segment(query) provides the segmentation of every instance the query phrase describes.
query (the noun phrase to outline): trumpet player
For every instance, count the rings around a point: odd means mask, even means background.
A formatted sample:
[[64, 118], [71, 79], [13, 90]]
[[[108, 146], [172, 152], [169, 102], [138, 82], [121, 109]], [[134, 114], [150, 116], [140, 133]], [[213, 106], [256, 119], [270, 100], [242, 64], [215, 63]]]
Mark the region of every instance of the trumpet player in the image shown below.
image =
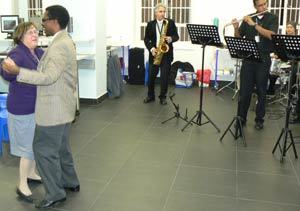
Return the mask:
[[265, 108], [266, 94], [269, 71], [271, 63], [270, 53], [273, 51], [273, 46], [271, 40], [271, 35], [277, 33], [278, 29], [278, 20], [277, 16], [269, 12], [263, 12], [267, 11], [268, 1], [266, 0], [253, 0], [253, 4], [257, 15], [249, 15], [244, 17], [240, 25], [239, 24], [236, 19], [233, 19], [232, 24], [234, 28], [234, 35], [237, 37], [242, 37], [256, 40], [262, 58], [262, 62], [258, 62], [243, 60], [241, 69], [240, 80], [241, 80], [239, 101], [238, 106], [238, 114], [243, 120], [241, 125], [245, 125], [247, 120], [247, 114], [250, 104], [252, 94], [255, 88], [258, 99], [256, 106], [255, 129], [259, 130], [263, 129], [264, 118], [265, 114]]
[[155, 80], [160, 68], [160, 93], [159, 97], [160, 101], [160, 104], [165, 105], [167, 104], [166, 99], [166, 95], [168, 87], [168, 81], [171, 64], [173, 60], [173, 47], [172, 43], [177, 41], [179, 38], [176, 26], [174, 21], [170, 19], [165, 18], [166, 10], [166, 6], [160, 3], [155, 6], [155, 20], [148, 22], [145, 32], [144, 43], [149, 52], [149, 71], [148, 90], [148, 94], [143, 103], [149, 103], [155, 101]]

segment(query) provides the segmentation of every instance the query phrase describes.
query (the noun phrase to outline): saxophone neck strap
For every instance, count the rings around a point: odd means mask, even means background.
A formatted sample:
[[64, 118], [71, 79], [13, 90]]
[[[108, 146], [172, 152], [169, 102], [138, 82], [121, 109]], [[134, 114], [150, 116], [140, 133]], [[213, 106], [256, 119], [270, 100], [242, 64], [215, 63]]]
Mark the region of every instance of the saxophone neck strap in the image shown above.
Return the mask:
[[159, 23], [158, 19], [156, 22], [156, 26], [160, 35], [161, 35], [164, 25], [164, 21], [162, 21]]

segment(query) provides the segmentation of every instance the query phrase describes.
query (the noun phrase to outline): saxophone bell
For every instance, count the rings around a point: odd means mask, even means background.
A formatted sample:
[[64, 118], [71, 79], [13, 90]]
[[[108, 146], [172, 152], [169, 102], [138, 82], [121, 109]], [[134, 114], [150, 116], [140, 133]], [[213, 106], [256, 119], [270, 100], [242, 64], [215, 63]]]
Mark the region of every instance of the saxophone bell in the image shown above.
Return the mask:
[[167, 53], [169, 50], [169, 46], [167, 42], [167, 41], [166, 37], [164, 40], [166, 41], [159, 46], [160, 47], [160, 51], [163, 53]]

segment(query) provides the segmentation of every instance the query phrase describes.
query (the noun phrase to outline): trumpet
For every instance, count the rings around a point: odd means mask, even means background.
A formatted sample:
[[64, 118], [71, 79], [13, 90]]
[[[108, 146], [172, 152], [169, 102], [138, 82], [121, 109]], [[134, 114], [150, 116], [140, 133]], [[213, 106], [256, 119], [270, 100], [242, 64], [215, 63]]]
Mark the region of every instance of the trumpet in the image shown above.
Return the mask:
[[[255, 13], [251, 15], [248, 16], [252, 17], [255, 17], [263, 14], [269, 11], [267, 10], [257, 13]], [[224, 28], [229, 26], [234, 24], [231, 22], [226, 24], [225, 23]], [[238, 19], [236, 22], [238, 23], [242, 21], [243, 21], [244, 18], [240, 18], [242, 19]]]

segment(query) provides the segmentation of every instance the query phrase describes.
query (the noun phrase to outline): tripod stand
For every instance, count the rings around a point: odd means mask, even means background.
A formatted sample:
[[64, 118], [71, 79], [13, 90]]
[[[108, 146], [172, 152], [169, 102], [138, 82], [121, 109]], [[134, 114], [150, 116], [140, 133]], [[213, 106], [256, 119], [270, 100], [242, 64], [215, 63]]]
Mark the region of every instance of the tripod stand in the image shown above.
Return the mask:
[[163, 124], [175, 118], [180, 119], [181, 119], [187, 122], [188, 117], [187, 116], [187, 108], [185, 114], [185, 115], [183, 118], [180, 114], [179, 109], [179, 104], [176, 105], [173, 100], [173, 98], [175, 95], [175, 93], [173, 93], [173, 94], [169, 96], [169, 98], [173, 105], [175, 109], [174, 116], [171, 117], [166, 120], [165, 120], [162, 122], [161, 123]]
[[[292, 71], [296, 67], [297, 63], [300, 59], [300, 36], [282, 35], [272, 35], [272, 41], [275, 47], [275, 51], [279, 58], [283, 60], [292, 60]], [[291, 103], [292, 95], [291, 91], [292, 85], [291, 81], [292, 79], [292, 73], [289, 77], [288, 90], [288, 96], [286, 109], [285, 122], [284, 127], [283, 127], [275, 145], [272, 151], [273, 155], [274, 154], [278, 146], [281, 154], [280, 162], [284, 162], [282, 161], [290, 147], [293, 147], [295, 158], [299, 158], [298, 157], [293, 136], [291, 129], [289, 127], [289, 122], [290, 114], [292, 107]], [[288, 143], [288, 138], [290, 138], [292, 142]], [[279, 144], [282, 143], [282, 145]]]
[[[188, 33], [189, 33], [191, 40], [192, 44], [198, 44], [202, 45], [202, 64], [201, 77], [200, 96], [199, 109], [193, 117], [186, 124], [182, 129], [182, 132], [189, 125], [193, 122], [199, 126], [201, 126], [205, 124], [210, 123], [215, 127], [218, 132], [220, 132], [220, 130], [216, 125], [206, 114], [203, 110], [203, 89], [204, 69], [205, 47], [209, 45], [214, 46], [222, 46], [222, 44], [218, 33], [218, 29], [216, 26], [212, 25], [203, 25], [187, 24]], [[208, 121], [207, 121], [203, 123], [202, 120], [202, 115], [204, 115]]]
[[[235, 37], [231, 37], [225, 36], [225, 40], [227, 44], [230, 54], [232, 58], [247, 60], [252, 61], [259, 62], [261, 61], [261, 57], [259, 52], [258, 49], [257, 43], [253, 40]], [[241, 137], [245, 147], [246, 146], [247, 146], [243, 130], [243, 123], [244, 119], [238, 114], [240, 103], [238, 103], [237, 115], [235, 116], [226, 129], [220, 139], [221, 143], [225, 136], [228, 131], [232, 134], [235, 140]], [[233, 133], [231, 129], [232, 125], [234, 125], [235, 132]], [[240, 102], [240, 98], [239, 96], [239, 100]]]
[[[228, 88], [232, 90], [233, 92], [234, 90], [234, 94], [232, 98], [233, 101], [239, 91], [238, 84], [238, 71], [240, 67], [240, 63], [239, 59], [236, 59], [235, 70], [235, 75], [234, 80], [229, 83], [226, 85], [217, 90], [216, 94], [220, 94], [219, 93], [226, 88]], [[234, 88], [231, 87], [232, 84], [234, 84]]]
[[279, 92], [272, 101], [267, 104], [270, 105], [277, 103], [281, 103], [279, 104], [285, 107], [286, 106], [286, 102], [288, 97], [287, 91], [288, 87], [287, 78], [287, 74], [285, 70], [281, 70], [276, 73], [276, 77], [277, 75], [278, 77], [277, 81], [279, 81]]

